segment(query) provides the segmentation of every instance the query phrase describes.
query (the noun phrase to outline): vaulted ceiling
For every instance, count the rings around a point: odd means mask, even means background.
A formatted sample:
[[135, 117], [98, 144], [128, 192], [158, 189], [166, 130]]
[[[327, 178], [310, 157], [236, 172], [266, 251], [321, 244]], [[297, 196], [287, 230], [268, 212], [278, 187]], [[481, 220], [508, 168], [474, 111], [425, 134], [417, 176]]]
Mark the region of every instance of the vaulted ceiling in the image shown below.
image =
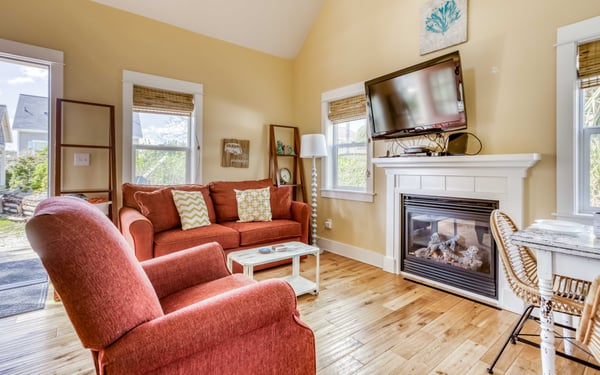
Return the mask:
[[99, 3], [179, 27], [194, 32], [287, 59], [293, 59], [299, 51], [321, 7], [323, 0], [159, 0], [92, 0]]

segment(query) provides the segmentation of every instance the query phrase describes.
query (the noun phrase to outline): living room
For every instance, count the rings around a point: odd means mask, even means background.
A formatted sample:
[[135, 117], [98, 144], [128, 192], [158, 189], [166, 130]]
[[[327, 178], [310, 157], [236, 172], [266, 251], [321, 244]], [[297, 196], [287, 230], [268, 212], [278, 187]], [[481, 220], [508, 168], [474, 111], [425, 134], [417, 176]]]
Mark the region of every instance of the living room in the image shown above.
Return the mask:
[[[269, 124], [297, 125], [301, 134], [322, 133], [322, 94], [363, 82], [456, 50], [460, 50], [469, 130], [481, 140], [483, 155], [539, 154], [539, 160], [527, 170], [523, 185], [523, 204], [517, 222], [524, 226], [540, 218], [550, 219], [558, 209], [557, 197], [559, 193], [556, 126], [557, 79], [556, 46], [558, 29], [600, 15], [597, 5], [593, 1], [579, 0], [569, 4], [556, 0], [541, 3], [473, 1], [468, 3], [467, 41], [424, 55], [420, 54], [420, 10], [425, 0], [395, 1], [324, 0], [299, 52], [290, 57], [279, 57], [240, 46], [90, 1], [64, 0], [5, 0], [2, 7], [6, 16], [0, 28], [0, 38], [64, 52], [64, 98], [115, 105], [116, 111], [117, 185], [127, 182], [123, 177], [123, 71], [138, 72], [202, 85], [202, 163], [197, 182], [255, 180], [269, 178]], [[352, 275], [354, 294], [364, 285], [364, 297], [371, 293], [370, 276], [394, 284], [400, 283], [393, 273], [383, 271], [388, 253], [388, 183], [385, 168], [373, 166], [370, 170], [373, 178], [372, 202], [322, 197], [319, 193], [317, 230], [321, 245], [333, 258], [322, 257], [323, 287], [336, 288], [335, 277], [346, 281], [343, 267], [365, 269], [362, 276]], [[485, 308], [451, 295], [416, 284], [402, 284], [397, 291], [408, 294], [398, 303], [403, 306], [419, 292], [428, 303], [443, 299], [448, 305], [438, 304], [429, 311], [439, 312], [452, 303], [462, 305], [462, 312]], [[250, 141], [248, 168], [224, 168], [221, 164], [221, 145], [224, 138], [238, 138]], [[510, 356], [512, 361], [499, 366], [496, 373], [537, 373], [540, 365], [539, 351], [524, 349]], [[358, 360], [345, 357], [347, 367], [332, 366], [336, 346], [344, 345], [327, 339], [327, 332], [320, 342], [331, 346], [321, 358], [319, 373], [351, 373]], [[483, 330], [490, 329], [489, 316], [495, 316], [493, 329], [500, 342], [517, 315], [504, 311], [500, 315], [485, 310], [474, 325]], [[301, 317], [320, 315], [314, 310], [327, 308], [322, 292], [318, 298], [304, 296], [299, 302]], [[375, 141], [373, 153], [374, 157], [386, 155], [390, 142]], [[557, 360], [562, 369], [584, 374], [584, 367]], [[490, 360], [499, 345], [494, 342], [484, 348]], [[349, 305], [358, 297], [341, 292], [332, 298], [347, 298]], [[73, 334], [72, 340], [58, 345], [81, 346]], [[389, 339], [386, 333], [372, 333], [379, 341]], [[337, 319], [359, 320], [366, 318], [341, 315]], [[324, 219], [331, 219], [332, 229], [325, 229]], [[305, 174], [310, 176], [310, 163], [305, 160]], [[419, 324], [422, 314], [407, 324]], [[70, 368], [62, 373], [74, 373], [80, 370]], [[373, 358], [363, 353], [365, 363]], [[69, 326], [65, 316], [61, 327]], [[396, 318], [406, 317], [409, 313], [405, 311]], [[431, 372], [439, 363], [425, 369]], [[350, 346], [356, 343], [348, 339], [345, 343]], [[327, 321], [327, 313], [318, 317]], [[476, 368], [485, 371], [485, 363]]]

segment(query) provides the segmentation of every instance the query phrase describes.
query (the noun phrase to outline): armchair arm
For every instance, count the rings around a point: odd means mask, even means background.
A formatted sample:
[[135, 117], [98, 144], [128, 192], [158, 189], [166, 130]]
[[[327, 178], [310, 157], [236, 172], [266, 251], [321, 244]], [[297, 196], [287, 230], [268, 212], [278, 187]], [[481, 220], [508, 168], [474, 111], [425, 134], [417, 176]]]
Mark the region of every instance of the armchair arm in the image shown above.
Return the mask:
[[[209, 351], [215, 347], [254, 331], [287, 320], [297, 329], [311, 331], [308, 327], [299, 323], [296, 316], [296, 297], [289, 284], [281, 280], [274, 279], [250, 285], [233, 290], [140, 325], [131, 331], [101, 353], [99, 366], [107, 373], [149, 373], [162, 367], [205, 351]], [[277, 335], [286, 333], [275, 331]]]
[[227, 276], [231, 274], [227, 268], [224, 253], [221, 245], [216, 242], [212, 242], [162, 256], [145, 261], [141, 263], [142, 267], [148, 276], [159, 298], [161, 298], [178, 291], [199, 284]]
[[310, 229], [310, 217], [312, 209], [307, 203], [296, 201], [291, 201], [291, 207], [292, 219], [300, 223], [301, 225], [301, 230], [302, 234], [301, 238], [301, 242], [308, 244]]
[[124, 207], [120, 211], [120, 229], [126, 240], [135, 253], [136, 257], [139, 261], [150, 259], [154, 257], [153, 245], [154, 239], [154, 229], [152, 223], [147, 218], [134, 208]]

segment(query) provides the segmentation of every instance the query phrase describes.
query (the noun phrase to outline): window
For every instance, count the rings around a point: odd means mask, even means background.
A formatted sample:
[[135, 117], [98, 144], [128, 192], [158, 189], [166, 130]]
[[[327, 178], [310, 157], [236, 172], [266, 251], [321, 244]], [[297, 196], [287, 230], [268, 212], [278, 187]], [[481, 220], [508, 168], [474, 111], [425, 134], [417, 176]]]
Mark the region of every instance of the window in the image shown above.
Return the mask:
[[322, 196], [324, 197], [373, 202], [372, 176], [371, 171], [372, 145], [368, 137], [364, 85], [361, 83], [348, 86], [322, 94], [322, 121], [327, 140], [329, 157], [323, 159]]
[[201, 129], [202, 85], [132, 72], [124, 71], [123, 95], [124, 101], [123, 121], [124, 153], [123, 180], [143, 184], [152, 184], [165, 185], [201, 182]]
[[600, 16], [560, 28], [557, 33], [557, 122], [556, 127], [557, 137], [557, 217], [568, 218], [579, 217], [583, 219], [589, 219], [591, 213], [600, 210]]

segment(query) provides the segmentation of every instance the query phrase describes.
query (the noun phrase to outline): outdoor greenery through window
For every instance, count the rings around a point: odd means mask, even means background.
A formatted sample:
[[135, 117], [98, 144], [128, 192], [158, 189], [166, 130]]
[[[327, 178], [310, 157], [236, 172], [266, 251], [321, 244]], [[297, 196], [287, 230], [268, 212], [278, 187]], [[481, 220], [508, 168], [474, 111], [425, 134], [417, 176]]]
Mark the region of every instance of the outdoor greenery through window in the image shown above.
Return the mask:
[[142, 184], [164, 185], [181, 184], [188, 183], [190, 179], [192, 120], [192, 112], [194, 108], [193, 95], [182, 93], [139, 86], [134, 86], [133, 99], [133, 130], [132, 128], [134, 167], [134, 182]]
[[329, 156], [323, 159], [323, 181], [321, 193], [323, 197], [372, 202], [373, 200], [373, 183], [371, 171], [372, 144], [369, 139], [368, 135], [366, 109], [366, 98], [364, 94], [364, 83], [363, 82], [336, 89], [322, 94], [322, 125], [327, 141]]
[[585, 190], [589, 191], [587, 202], [590, 208], [594, 210], [600, 209], [600, 85], [595, 87], [587, 88], [581, 90], [582, 100], [582, 115], [583, 135], [585, 155], [588, 159], [588, 162], [583, 164], [588, 166], [583, 174], [589, 174], [589, 178], [586, 178], [587, 182]]
[[579, 121], [581, 130], [581, 149], [583, 153], [581, 158], [582, 174], [582, 211], [598, 211], [600, 207], [600, 40], [579, 44], [578, 49], [579, 106]]
[[366, 191], [367, 181], [367, 157], [366, 142], [367, 138], [366, 125], [366, 118], [356, 120], [338, 123], [332, 126], [332, 159], [332, 163], [338, 167], [331, 170], [333, 173], [332, 180], [334, 189], [357, 190]]
[[134, 111], [134, 128], [133, 141], [135, 164], [135, 183], [159, 185], [182, 184], [186, 183], [187, 177], [187, 166], [189, 162], [189, 156], [191, 119], [190, 115], [176, 115], [152, 113], [146, 113]]

